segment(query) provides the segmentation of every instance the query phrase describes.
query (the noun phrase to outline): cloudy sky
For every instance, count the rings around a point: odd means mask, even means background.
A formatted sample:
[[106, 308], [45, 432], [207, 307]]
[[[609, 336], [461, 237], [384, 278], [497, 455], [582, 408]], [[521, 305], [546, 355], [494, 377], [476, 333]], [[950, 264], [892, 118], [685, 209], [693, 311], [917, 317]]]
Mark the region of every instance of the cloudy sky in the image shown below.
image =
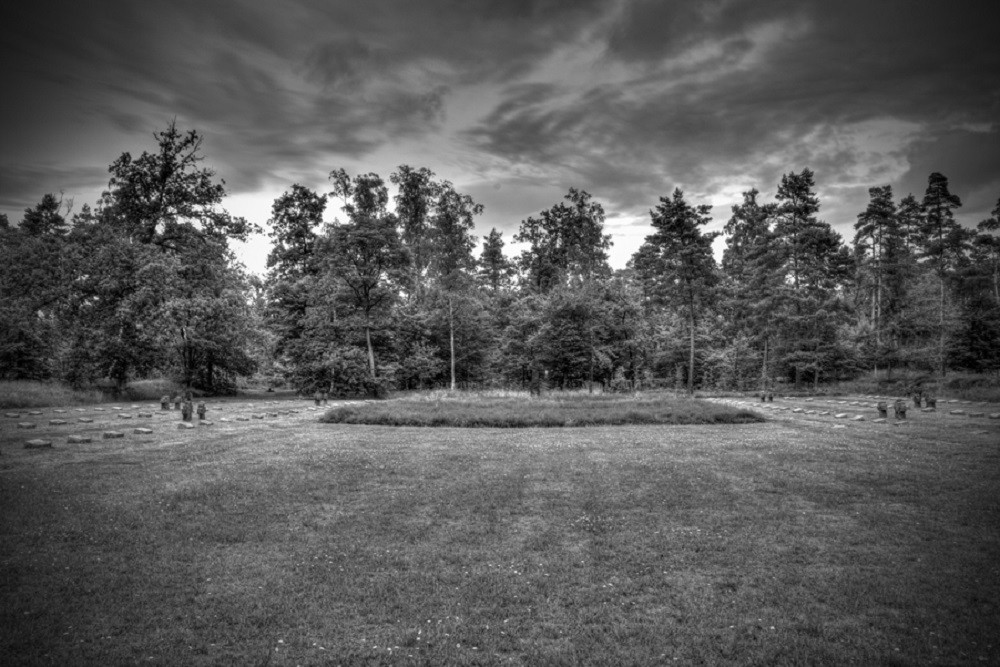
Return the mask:
[[[988, 215], [1000, 196], [1000, 57], [992, 1], [719, 0], [288, 0], [276, 2], [205, 0], [56, 2], [33, 0], [0, 8], [0, 74], [5, 94], [0, 107], [0, 210], [16, 221], [48, 191], [92, 205], [108, 180], [107, 166], [122, 153], [154, 149], [153, 133], [171, 122], [203, 134], [206, 161], [229, 186], [226, 208], [264, 226], [274, 199], [295, 182], [327, 192], [330, 169], [388, 174], [401, 164], [428, 167], [486, 206], [477, 231], [498, 227], [509, 241], [522, 219], [558, 202], [570, 187], [584, 188], [604, 204], [615, 245], [611, 263], [621, 268], [648, 232], [649, 209], [679, 186], [691, 204], [713, 204], [714, 228], [721, 228], [743, 191], [755, 186], [770, 200], [783, 173], [813, 169], [823, 217], [848, 239], [871, 186], [891, 184], [898, 198], [911, 192], [921, 198], [931, 171], [943, 172], [963, 202], [959, 220], [971, 226]], [[268, 243], [264, 237], [239, 251], [250, 269], [262, 271]]]

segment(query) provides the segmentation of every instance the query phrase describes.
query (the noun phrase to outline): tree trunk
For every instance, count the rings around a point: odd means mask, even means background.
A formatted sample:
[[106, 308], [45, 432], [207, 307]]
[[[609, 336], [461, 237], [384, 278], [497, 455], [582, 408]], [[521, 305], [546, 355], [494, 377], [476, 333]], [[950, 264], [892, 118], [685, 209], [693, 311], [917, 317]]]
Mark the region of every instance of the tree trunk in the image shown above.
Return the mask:
[[593, 333], [592, 328], [589, 329], [589, 351], [588, 384], [588, 393], [593, 394], [594, 363]]
[[763, 360], [761, 372], [761, 389], [766, 391], [768, 376], [767, 370], [768, 366], [768, 352], [769, 354], [768, 346], [769, 340], [765, 335], [764, 342]]
[[450, 354], [450, 381], [451, 391], [456, 391], [455, 356], [454, 333], [453, 306], [451, 297], [449, 296], [448, 300], [449, 312], [449, 332]]
[[375, 361], [373, 349], [370, 332], [370, 325], [366, 320], [365, 331], [369, 365], [370, 375], [373, 382], [376, 378], [376, 374]]
[[944, 377], [946, 373], [945, 346], [945, 280], [943, 274], [940, 278], [940, 292], [939, 315], [939, 359], [941, 376]]
[[688, 392], [689, 396], [694, 394], [693, 386], [694, 380], [695, 352], [695, 321], [693, 309], [690, 315], [690, 339], [689, 358], [688, 381]]

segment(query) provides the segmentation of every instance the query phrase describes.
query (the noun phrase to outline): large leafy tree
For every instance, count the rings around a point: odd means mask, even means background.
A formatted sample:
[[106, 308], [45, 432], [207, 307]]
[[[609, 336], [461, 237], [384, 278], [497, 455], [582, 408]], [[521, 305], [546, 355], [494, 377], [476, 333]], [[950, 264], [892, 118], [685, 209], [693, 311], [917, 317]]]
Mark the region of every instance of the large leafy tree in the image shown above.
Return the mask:
[[918, 230], [918, 244], [920, 256], [925, 259], [938, 278], [938, 283], [937, 364], [940, 374], [945, 375], [947, 368], [947, 340], [952, 323], [948, 319], [948, 282], [955, 274], [965, 259], [972, 233], [960, 226], [954, 218], [954, 210], [962, 206], [960, 198], [950, 192], [947, 177], [935, 171], [928, 177], [928, 185], [922, 201], [922, 217]]
[[783, 283], [781, 247], [776, 242], [771, 226], [776, 212], [776, 204], [759, 204], [757, 189], [743, 192], [743, 203], [732, 206], [732, 216], [723, 229], [727, 237], [721, 268], [726, 279], [724, 309], [734, 334], [733, 340], [751, 340], [760, 346], [760, 381], [762, 389], [769, 384], [773, 340], [778, 335], [771, 315], [776, 307]]
[[322, 246], [327, 282], [320, 285], [340, 295], [350, 306], [363, 331], [372, 391], [380, 392], [382, 385], [379, 380], [373, 341], [373, 328], [388, 315], [388, 309], [408, 281], [409, 255], [399, 239], [396, 216], [387, 211], [388, 193], [384, 182], [377, 174], [363, 174], [351, 179], [344, 170], [331, 171], [330, 178], [334, 186], [334, 194], [342, 199], [348, 220], [329, 229]]
[[838, 234], [825, 222], [818, 220], [819, 200], [815, 192], [814, 173], [807, 168], [800, 172], [783, 175], [776, 197], [778, 202], [774, 232], [776, 244], [782, 256], [781, 272], [784, 282], [776, 319], [785, 339], [785, 362], [793, 369], [796, 386], [800, 383], [804, 371], [812, 371], [814, 383], [818, 384], [821, 371], [839, 357], [836, 329], [844, 318], [843, 286], [850, 277], [852, 261]]
[[603, 233], [605, 214], [602, 206], [593, 200], [588, 192], [571, 188], [563, 201], [540, 213], [538, 218], [530, 217], [522, 222], [518, 233], [514, 237], [515, 241], [530, 244], [520, 257], [520, 267], [529, 289], [544, 293], [560, 285], [610, 274], [607, 252], [611, 245], [610, 236]]
[[712, 250], [712, 241], [720, 234], [716, 232], [705, 233], [701, 229], [710, 222], [710, 205], [691, 206], [687, 203], [680, 188], [675, 190], [671, 198], [661, 197], [660, 202], [651, 213], [651, 222], [655, 231], [645, 241], [633, 258], [633, 265], [644, 286], [646, 293], [652, 298], [683, 311], [686, 317], [689, 337], [689, 351], [687, 381], [688, 394], [694, 392], [696, 328], [699, 316], [710, 303], [718, 277]]

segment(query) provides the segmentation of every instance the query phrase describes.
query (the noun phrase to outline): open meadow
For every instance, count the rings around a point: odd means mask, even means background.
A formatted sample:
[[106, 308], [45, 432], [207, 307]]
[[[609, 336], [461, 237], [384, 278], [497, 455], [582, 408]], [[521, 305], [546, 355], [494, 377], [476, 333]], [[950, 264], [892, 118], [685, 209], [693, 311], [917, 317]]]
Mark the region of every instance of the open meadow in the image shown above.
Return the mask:
[[[779, 399], [764, 407], [730, 398], [715, 403], [760, 410], [763, 423], [525, 428], [438, 428], [319, 423], [322, 412], [303, 400], [210, 402], [210, 425], [178, 430], [178, 413], [147, 403], [13, 410], [0, 417], [0, 659], [2, 665], [632, 664], [839, 665], [1000, 664], [1000, 420], [988, 418], [999, 407], [941, 403], [936, 411], [878, 423], [871, 398]], [[51, 447], [24, 448], [33, 438], [53, 443]], [[71, 434], [92, 440], [69, 444]]]

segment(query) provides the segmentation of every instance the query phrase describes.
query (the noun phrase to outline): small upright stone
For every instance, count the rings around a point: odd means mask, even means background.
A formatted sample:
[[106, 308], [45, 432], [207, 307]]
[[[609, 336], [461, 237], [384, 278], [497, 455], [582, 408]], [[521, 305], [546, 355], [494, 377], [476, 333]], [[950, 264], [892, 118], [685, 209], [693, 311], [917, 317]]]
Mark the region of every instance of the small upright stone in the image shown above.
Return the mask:
[[161, 410], [168, 411], [170, 410], [170, 395], [165, 395], [160, 398]]
[[182, 396], [178, 395], [173, 398], [174, 409], [176, 410], [180, 410], [182, 406], [182, 400], [183, 402]]
[[894, 403], [894, 415], [896, 419], [905, 419], [906, 415], [907, 407], [905, 402], [901, 399], [897, 399]]
[[877, 408], [880, 418], [885, 419], [888, 415], [887, 410], [888, 412], [888, 405], [886, 401], [879, 401], [877, 404]]
[[197, 412], [199, 420], [204, 420], [206, 413], [206, 406], [204, 402], [199, 402], [197, 406]]

